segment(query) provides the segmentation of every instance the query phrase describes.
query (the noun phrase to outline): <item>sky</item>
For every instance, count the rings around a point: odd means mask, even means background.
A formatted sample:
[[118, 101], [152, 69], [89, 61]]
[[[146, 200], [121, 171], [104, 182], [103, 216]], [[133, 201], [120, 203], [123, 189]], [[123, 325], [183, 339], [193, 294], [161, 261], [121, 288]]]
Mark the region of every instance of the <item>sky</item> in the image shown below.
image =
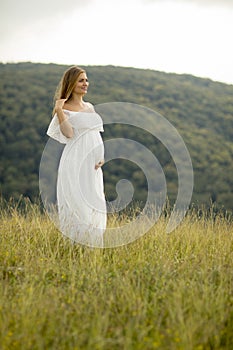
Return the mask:
[[0, 0], [0, 62], [29, 62], [54, 63], [70, 65], [111, 65], [140, 68], [182, 74], [189, 74], [227, 83], [233, 85], [233, 46], [232, 42], [233, 26], [233, 0], [37, 0]]

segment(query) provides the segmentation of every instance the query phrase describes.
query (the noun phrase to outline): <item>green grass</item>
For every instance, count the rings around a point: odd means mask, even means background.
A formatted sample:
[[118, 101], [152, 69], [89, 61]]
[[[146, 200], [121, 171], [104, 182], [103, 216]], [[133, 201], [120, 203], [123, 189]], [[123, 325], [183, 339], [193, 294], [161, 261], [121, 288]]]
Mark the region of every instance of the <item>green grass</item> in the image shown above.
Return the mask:
[[[144, 236], [131, 244], [117, 248], [95, 249], [71, 244], [68, 239], [64, 239], [45, 214], [41, 214], [37, 206], [27, 203], [24, 213], [9, 203], [8, 207], [2, 210], [0, 225], [0, 272], [1, 284], [0, 307], [0, 350], [89, 349], [111, 350], [164, 349], [200, 350], [205, 349], [233, 349], [233, 222], [222, 215], [199, 217], [197, 212], [189, 212], [180, 226], [170, 234], [164, 233], [168, 219], [163, 215], [155, 226]], [[114, 224], [116, 218], [111, 218], [108, 225]]]

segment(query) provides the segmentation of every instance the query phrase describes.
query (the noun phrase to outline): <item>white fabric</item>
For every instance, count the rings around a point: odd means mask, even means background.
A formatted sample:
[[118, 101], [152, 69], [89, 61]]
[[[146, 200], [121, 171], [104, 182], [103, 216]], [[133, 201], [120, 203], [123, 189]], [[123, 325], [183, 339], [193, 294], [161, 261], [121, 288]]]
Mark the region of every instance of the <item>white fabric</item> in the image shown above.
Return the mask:
[[104, 193], [103, 178], [102, 168], [95, 169], [95, 164], [104, 159], [104, 147], [100, 132], [104, 132], [102, 118], [96, 112], [78, 112], [63, 110], [74, 130], [74, 136], [70, 138], [65, 137], [61, 132], [57, 115], [55, 114], [47, 130], [48, 135], [61, 143], [66, 144], [61, 157], [58, 171], [57, 186], [57, 199], [60, 228], [61, 232], [74, 241], [91, 246], [103, 247], [103, 235], [106, 228], [106, 205]]

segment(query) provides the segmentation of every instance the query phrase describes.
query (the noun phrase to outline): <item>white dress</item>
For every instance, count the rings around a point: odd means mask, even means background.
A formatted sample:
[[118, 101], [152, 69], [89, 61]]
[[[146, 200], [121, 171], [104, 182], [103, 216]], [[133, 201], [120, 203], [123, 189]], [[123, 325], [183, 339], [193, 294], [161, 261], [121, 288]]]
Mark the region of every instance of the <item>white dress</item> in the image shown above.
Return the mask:
[[99, 161], [104, 159], [104, 147], [100, 132], [104, 132], [102, 118], [94, 110], [90, 112], [81, 112], [69, 111], [64, 109], [63, 111], [74, 129], [74, 136], [70, 138], [65, 137], [60, 130], [57, 114], [55, 114], [47, 130], [47, 134], [54, 139], [65, 145], [59, 164], [57, 180], [57, 200], [60, 231], [72, 240], [79, 243], [94, 247], [103, 247], [103, 237], [106, 226], [106, 203], [104, 194], [103, 175], [101, 168], [95, 169], [95, 166]]

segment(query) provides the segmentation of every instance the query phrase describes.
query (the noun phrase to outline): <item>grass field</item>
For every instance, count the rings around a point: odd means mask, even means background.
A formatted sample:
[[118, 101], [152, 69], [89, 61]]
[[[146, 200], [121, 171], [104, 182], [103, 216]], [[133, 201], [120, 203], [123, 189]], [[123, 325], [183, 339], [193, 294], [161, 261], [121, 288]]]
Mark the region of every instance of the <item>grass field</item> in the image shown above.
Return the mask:
[[37, 206], [28, 203], [24, 213], [9, 204], [7, 208], [2, 209], [0, 224], [0, 268], [1, 284], [0, 307], [0, 350], [89, 349], [109, 350], [166, 349], [194, 350], [211, 349], [233, 349], [233, 222], [220, 214], [199, 216], [195, 211], [188, 213], [181, 225], [169, 235], [165, 233], [167, 219], [164, 215], [147, 234], [131, 244], [117, 248], [93, 249], [78, 245], [71, 245], [69, 241], [63, 237], [46, 215], [41, 214]]

